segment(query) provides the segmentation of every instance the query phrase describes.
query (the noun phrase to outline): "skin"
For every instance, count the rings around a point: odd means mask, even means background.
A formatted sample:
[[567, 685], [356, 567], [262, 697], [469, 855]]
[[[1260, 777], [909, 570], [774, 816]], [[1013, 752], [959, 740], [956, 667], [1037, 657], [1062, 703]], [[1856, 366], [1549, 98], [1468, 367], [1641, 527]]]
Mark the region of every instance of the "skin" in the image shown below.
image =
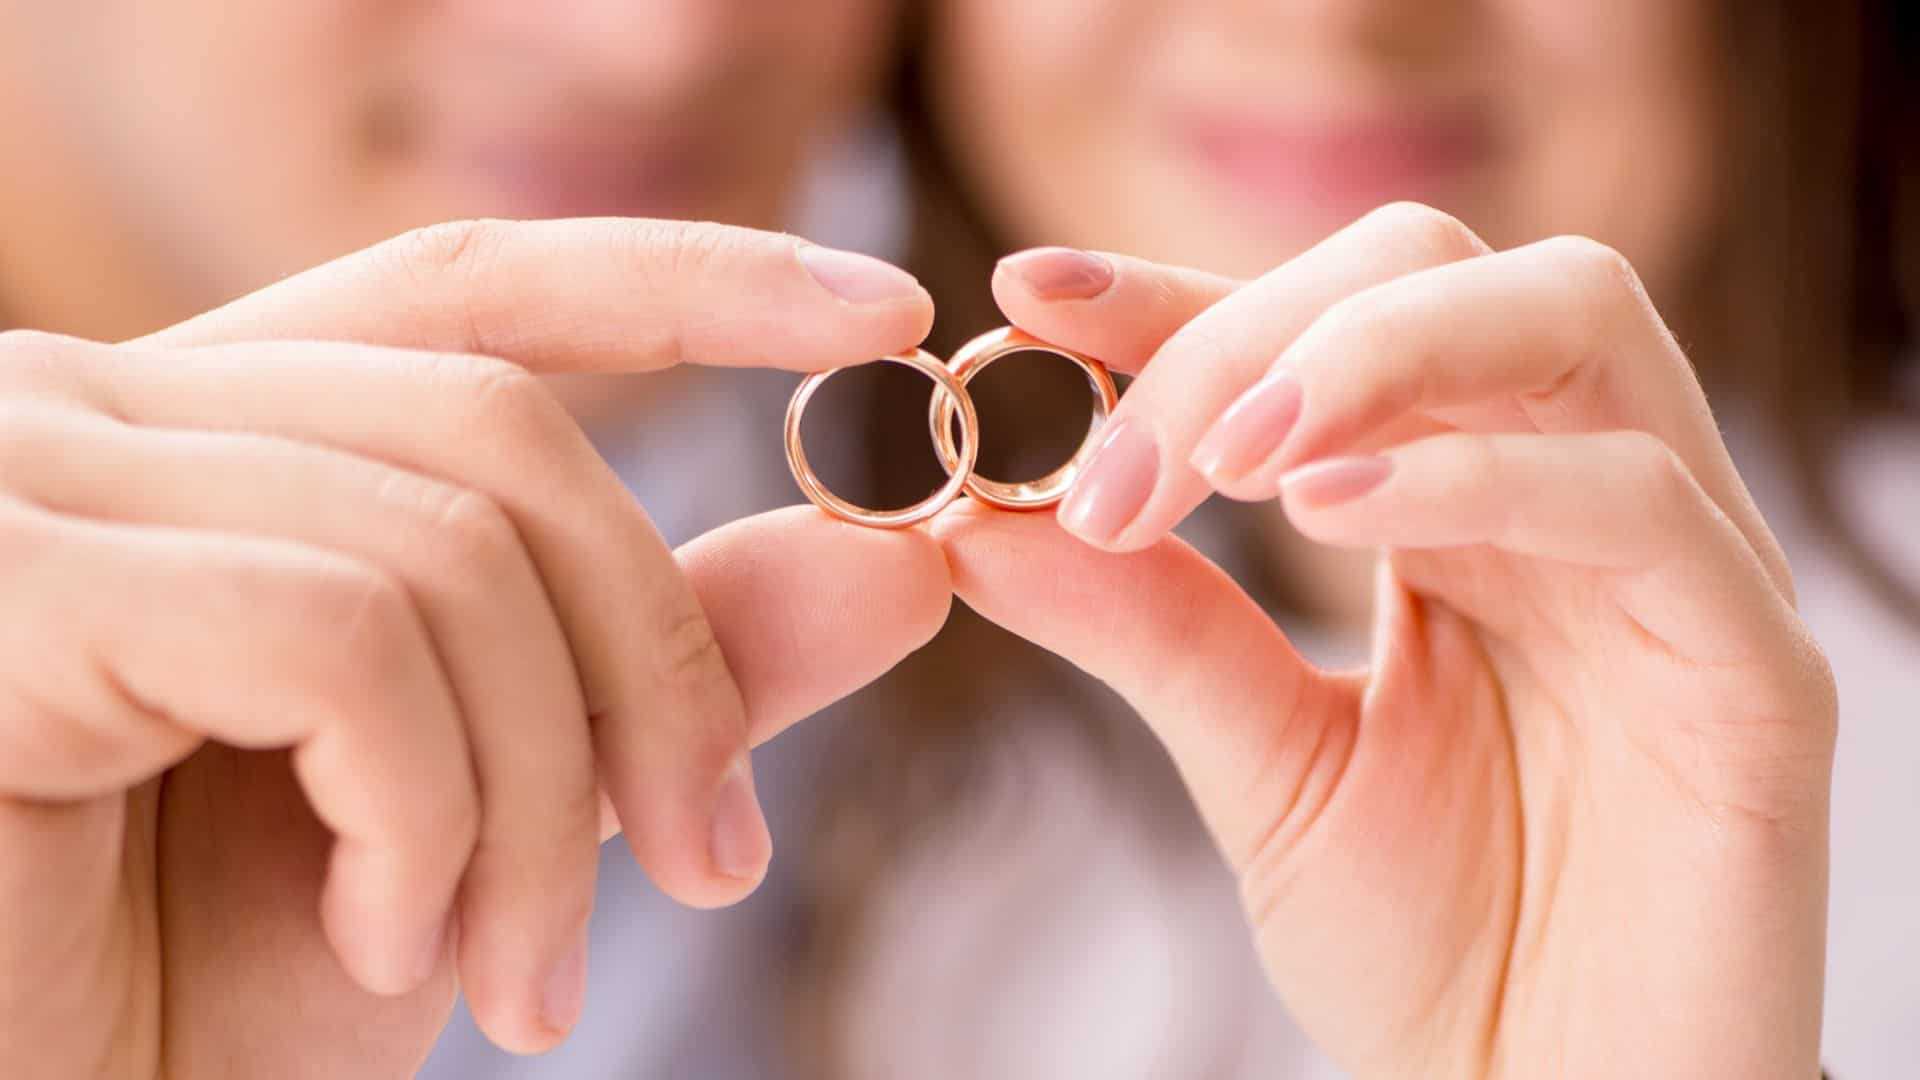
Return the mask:
[[[1687, 368], [1624, 260], [1585, 240], [1494, 255], [1453, 219], [1404, 205], [1374, 216], [1297, 260], [1189, 260], [1252, 282], [1115, 256], [1104, 290], [1072, 298], [1028, 294], [1011, 271], [994, 284], [1016, 323], [1141, 373], [1123, 409], [1166, 461], [1144, 510], [1094, 550], [1046, 518], [952, 510], [926, 532], [863, 533], [800, 510], [746, 520], [670, 553], [531, 372], [652, 370], [689, 357], [814, 369], [911, 345], [933, 315], [924, 292], [870, 268], [857, 298], [825, 290], [791, 237], [645, 222], [462, 226], [410, 234], [124, 346], [24, 333], [0, 338], [0, 612], [0, 740], [0, 1052], [32, 1075], [407, 1075], [439, 1032], [458, 978], [491, 1036], [514, 1050], [550, 1047], [572, 1022], [595, 839], [616, 821], [666, 891], [698, 905], [737, 898], [765, 866], [764, 826], [727, 808], [747, 747], [876, 675], [935, 632], [952, 595], [1108, 680], [1161, 732], [1244, 883], [1262, 957], [1305, 1024], [1357, 1074], [1811, 1076], [1816, 1053], [1832, 679], [1795, 617], [1784, 566], [1729, 466]], [[299, 93], [173, 94], [161, 77], [138, 140], [106, 133], [135, 96], [31, 130], [48, 162], [80, 163], [45, 215], [76, 230], [8, 255], [5, 296], [41, 326], [96, 284], [104, 338], [316, 259], [276, 217], [290, 200], [355, 221], [354, 199], [149, 179], [168, 229], [210, 225], [207, 267], [164, 263], [182, 245], [128, 242], [118, 205], [147, 191], [124, 162], [215, 161], [286, 134], [280, 123], [213, 147], [182, 108], [291, 109]], [[1362, 676], [1314, 671], [1231, 583], [1164, 530], [1208, 490], [1272, 493], [1299, 527], [1329, 544], [1384, 547], [1375, 665]], [[1304, 388], [1301, 418], [1252, 469], [1230, 475], [1181, 467], [1209, 428], [1279, 357]], [[70, 64], [8, 58], [10, 119], [67, 99], [49, 90]], [[599, 44], [605, 27], [584, 17], [512, 24], [496, 41]], [[95, 42], [80, 23], [22, 8], [41, 45]], [[1328, 479], [1384, 455], [1384, 480], [1340, 501]], [[11, 150], [9, 182], [48, 195], [58, 174]], [[160, 68], [201, 78], [198, 55]], [[402, 223], [369, 211], [369, 238]]]
[[[890, 0], [411, 5], [358, 0], [261, 5], [219, 0], [63, 5], [0, 3], [0, 324], [70, 333], [0, 335], [0, 879], [0, 1058], [31, 1075], [411, 1075], [449, 1012], [458, 980], [488, 1036], [516, 1052], [552, 1047], [577, 1019], [598, 841], [617, 829], [665, 892], [693, 905], [726, 904], [752, 891], [770, 855], [746, 749], [882, 671], [934, 631], [949, 603], [944, 564], [926, 537], [869, 537], [802, 514], [752, 520], [672, 553], [535, 373], [659, 371], [683, 360], [826, 368], [915, 344], [932, 320], [931, 300], [905, 273], [762, 232], [637, 220], [419, 227], [467, 218], [668, 217], [778, 226], [808, 154], [864, 100], [888, 39]], [[784, 633], [823, 647], [805, 668], [791, 668]], [[900, 601], [880, 612], [851, 587], [856, 579]]]
[[[412, 1075], [447, 1018], [458, 983], [491, 1038], [520, 1052], [551, 1047], [578, 1019], [598, 841], [624, 824], [632, 851], [666, 892], [697, 907], [732, 902], [757, 885], [770, 851], [747, 769], [747, 749], [880, 674], [935, 633], [951, 601], [944, 559], [925, 533], [870, 533], [800, 509], [740, 521], [673, 553], [533, 372], [655, 370], [692, 356], [807, 368], [905, 347], [926, 333], [932, 304], [906, 274], [872, 261], [905, 295], [852, 304], [814, 280], [793, 237], [714, 226], [587, 220], [436, 228], [343, 259], [148, 338], [117, 347], [22, 331], [0, 337], [0, 599], [0, 972], [0, 1052], [26, 1074], [55, 1076]], [[365, 344], [314, 343], [327, 331]]]
[[[935, 521], [962, 600], [1117, 688], [1162, 738], [1238, 877], [1261, 960], [1306, 1031], [1353, 1075], [1816, 1077], [1824, 954], [1828, 797], [1837, 710], [1831, 671], [1796, 614], [1787, 564], [1732, 465], [1693, 372], [1648, 296], [1682, 287], [1707, 228], [1715, 111], [1703, 5], [1062, 3], [1044, 11], [1000, 0], [941, 4], [934, 64], [942, 114], [976, 187], [1015, 238], [1135, 253], [1126, 256], [1047, 248], [1003, 261], [993, 290], [1013, 324], [1138, 375], [1058, 520], [957, 508]], [[1271, 503], [1307, 541], [1371, 554], [1372, 660], [1360, 673], [1316, 670], [1231, 580], [1167, 531], [1210, 493]], [[1278, 153], [1257, 167], [1212, 168], [1165, 119], [1196, 102], [1254, 103]], [[1383, 169], [1370, 124], [1464, 116], [1471, 153], [1437, 149]], [[1342, 228], [1360, 204], [1415, 197], [1450, 209], [1397, 202]]]
[[7, 33], [0, 41], [0, 321], [110, 340], [151, 332], [288, 275], [419, 226], [472, 217], [536, 218], [611, 215], [713, 220], [771, 229], [784, 223], [795, 180], [814, 145], [866, 100], [887, 41], [892, 0], [820, 0], [775, 5], [736, 0], [429, 4], [320, 0], [263, 5], [234, 0], [123, 0], [74, 6], [0, 0]]

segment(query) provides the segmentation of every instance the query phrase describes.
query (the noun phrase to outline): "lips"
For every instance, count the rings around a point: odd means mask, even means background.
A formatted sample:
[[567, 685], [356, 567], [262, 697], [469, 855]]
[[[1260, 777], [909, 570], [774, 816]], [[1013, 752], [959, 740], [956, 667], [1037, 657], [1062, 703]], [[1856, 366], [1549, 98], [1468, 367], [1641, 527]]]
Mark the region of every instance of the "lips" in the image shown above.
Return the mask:
[[715, 182], [716, 165], [702, 147], [684, 141], [648, 144], [563, 140], [537, 135], [501, 137], [454, 146], [444, 156], [444, 164], [467, 184], [482, 188], [489, 203], [499, 205], [501, 215], [520, 217], [639, 216], [685, 216], [698, 208], [700, 195]]
[[1253, 203], [1294, 212], [1309, 208], [1343, 216], [1398, 199], [1433, 200], [1449, 183], [1487, 157], [1492, 145], [1485, 126], [1462, 113], [1407, 113], [1328, 121], [1285, 121], [1219, 112], [1189, 112], [1175, 121], [1176, 140], [1202, 170]]

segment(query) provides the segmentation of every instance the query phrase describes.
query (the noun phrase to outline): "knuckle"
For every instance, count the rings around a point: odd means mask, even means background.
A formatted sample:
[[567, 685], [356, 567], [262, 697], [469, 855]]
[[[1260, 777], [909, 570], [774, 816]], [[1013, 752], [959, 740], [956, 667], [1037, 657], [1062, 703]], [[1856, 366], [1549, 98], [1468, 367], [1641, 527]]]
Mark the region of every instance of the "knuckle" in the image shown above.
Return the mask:
[[29, 362], [66, 351], [79, 344], [79, 340], [68, 336], [32, 329], [13, 329], [0, 332], [0, 363]]
[[88, 344], [73, 338], [36, 330], [0, 330], [0, 388], [28, 391], [55, 389], [59, 382], [67, 359]]
[[378, 568], [353, 566], [318, 575], [308, 586], [309, 595], [306, 607], [325, 638], [334, 642], [335, 652], [346, 671], [333, 674], [357, 680], [362, 685], [389, 686], [401, 679], [420, 660], [419, 649], [424, 639], [410, 593], [397, 578]]
[[433, 516], [435, 544], [445, 563], [462, 568], [462, 572], [490, 579], [495, 571], [502, 569], [517, 559], [521, 546], [518, 530], [505, 510], [492, 497], [470, 490], [457, 490], [448, 494]]
[[1463, 494], [1470, 486], [1483, 484], [1490, 478], [1498, 478], [1508, 464], [1490, 437], [1479, 434], [1462, 433], [1454, 437], [1451, 448], [1457, 455], [1457, 467], [1449, 472], [1449, 482], [1454, 485], [1453, 495]]
[[1584, 285], [1605, 290], [1624, 291], [1637, 298], [1644, 295], [1638, 274], [1628, 259], [1616, 249], [1589, 236], [1570, 234], [1550, 238], [1541, 242], [1552, 258]]
[[514, 522], [498, 501], [486, 494], [403, 471], [394, 471], [386, 477], [377, 495], [381, 502], [398, 508], [408, 525], [406, 551], [434, 575], [448, 575], [461, 582], [490, 583], [518, 558], [522, 543]]
[[744, 236], [739, 229], [711, 222], [646, 221], [638, 224], [631, 234], [634, 248], [628, 253], [638, 268], [654, 270], [675, 278], [692, 275], [744, 248]]
[[0, 396], [0, 482], [13, 475], [16, 468], [29, 467], [46, 453], [44, 442], [46, 433], [44, 429], [45, 419], [42, 408], [29, 400], [12, 396]]
[[1432, 262], [1449, 262], [1481, 255], [1489, 250], [1483, 241], [1455, 216], [1418, 202], [1403, 201], [1388, 204], [1373, 211], [1365, 219], [1369, 225], [1381, 229]]
[[505, 443], [526, 452], [544, 454], [552, 445], [572, 439], [573, 421], [543, 380], [520, 365], [488, 356], [463, 353], [439, 353], [431, 357], [429, 376], [436, 387], [444, 387], [446, 437], [460, 442]]
[[[1419, 299], [1399, 282], [1387, 282], [1349, 294], [1329, 306], [1300, 337], [1300, 355], [1344, 366], [1351, 357], [1364, 357], [1376, 362], [1396, 357], [1409, 361], [1392, 367], [1401, 375], [1411, 375], [1423, 379], [1431, 373], [1423, 363], [1413, 363], [1406, 350], [1421, 337], [1405, 333], [1406, 324], [1420, 320]], [[1416, 394], [1422, 386], [1396, 384], [1376, 387], [1399, 394]], [[1390, 368], [1375, 367], [1384, 373]]]
[[554, 434], [557, 426], [568, 423], [563, 409], [540, 378], [518, 365], [501, 361], [477, 365], [469, 376], [468, 397], [472, 416], [480, 433], [497, 432], [512, 437], [546, 440]]
[[447, 279], [461, 280], [469, 277], [490, 259], [513, 226], [511, 222], [489, 219], [473, 219], [434, 224], [409, 230], [389, 242], [389, 249], [399, 268], [408, 278], [423, 282]]
[[727, 670], [720, 645], [709, 620], [695, 602], [689, 602], [686, 606], [675, 610], [663, 620], [654, 645], [656, 668], [662, 679], [670, 685], [691, 685], [706, 681]]
[[[55, 518], [31, 504], [16, 500], [0, 490], [0, 595], [29, 579], [36, 567], [36, 557], [43, 558], [55, 549], [60, 539], [53, 525]], [[22, 621], [14, 618], [20, 612], [17, 604], [0, 604], [0, 612], [6, 612], [9, 617], [0, 620], [0, 645], [7, 644], [6, 629], [30, 630]], [[0, 449], [0, 461], [4, 460], [5, 449]]]
[[1622, 434], [1634, 473], [1641, 478], [1646, 489], [1667, 506], [1695, 499], [1698, 495], [1698, 489], [1691, 472], [1678, 454], [1662, 439], [1646, 431], [1634, 431]]
[[56, 467], [63, 458], [70, 457], [74, 445], [83, 438], [98, 437], [98, 432], [86, 426], [86, 421], [97, 419], [76, 404], [57, 398], [44, 398], [28, 395], [11, 395], [0, 391], [0, 486], [32, 487], [31, 477], [50, 466]]

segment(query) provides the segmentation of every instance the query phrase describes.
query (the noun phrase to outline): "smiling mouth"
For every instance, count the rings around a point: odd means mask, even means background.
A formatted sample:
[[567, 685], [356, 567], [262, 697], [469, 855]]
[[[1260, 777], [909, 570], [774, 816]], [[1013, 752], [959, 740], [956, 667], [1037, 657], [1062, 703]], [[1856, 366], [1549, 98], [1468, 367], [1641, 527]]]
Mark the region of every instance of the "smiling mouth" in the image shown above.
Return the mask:
[[533, 135], [456, 146], [440, 157], [440, 165], [465, 185], [477, 188], [490, 203], [498, 203], [504, 216], [529, 217], [637, 216], [678, 217], [695, 216], [702, 205], [711, 203], [722, 180], [714, 156], [702, 147], [685, 144], [598, 143], [551, 139]]
[[1287, 123], [1221, 114], [1184, 115], [1175, 125], [1176, 140], [1202, 170], [1251, 201], [1278, 209], [1315, 208], [1347, 214], [1399, 199], [1427, 199], [1487, 156], [1492, 144], [1484, 126], [1459, 115], [1400, 115], [1327, 123]]

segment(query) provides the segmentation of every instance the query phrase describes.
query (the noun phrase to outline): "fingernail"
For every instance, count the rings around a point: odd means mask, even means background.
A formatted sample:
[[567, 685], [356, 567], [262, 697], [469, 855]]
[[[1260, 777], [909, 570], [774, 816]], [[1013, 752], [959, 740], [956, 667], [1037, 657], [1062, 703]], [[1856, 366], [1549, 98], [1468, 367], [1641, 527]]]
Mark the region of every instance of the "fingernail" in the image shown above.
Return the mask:
[[759, 880], [771, 855], [771, 837], [756, 798], [749, 761], [744, 755], [727, 773], [718, 791], [712, 828], [711, 851], [714, 868], [721, 875], [743, 880]]
[[904, 300], [918, 297], [923, 291], [916, 279], [905, 271], [882, 260], [858, 253], [802, 243], [798, 256], [802, 264], [816, 281], [843, 301], [859, 304]]
[[1286, 499], [1310, 507], [1328, 507], [1352, 501], [1374, 490], [1388, 478], [1392, 469], [1391, 459], [1381, 456], [1337, 458], [1300, 467], [1286, 474], [1281, 480], [1281, 491]]
[[1298, 378], [1283, 370], [1265, 378], [1240, 396], [1216, 421], [1196, 447], [1190, 461], [1196, 470], [1212, 479], [1229, 480], [1241, 478], [1272, 455], [1281, 445], [1301, 413], [1302, 393]]
[[1094, 544], [1110, 543], [1143, 509], [1155, 488], [1158, 468], [1158, 448], [1146, 423], [1127, 417], [1111, 428], [1060, 507], [1058, 520], [1066, 530]]
[[580, 931], [580, 939], [567, 956], [549, 974], [544, 987], [541, 1006], [543, 1021], [550, 1030], [560, 1033], [570, 1032], [579, 1020], [585, 998], [588, 949], [587, 934], [584, 928]]
[[1114, 281], [1114, 269], [1108, 260], [1088, 252], [1062, 247], [1045, 247], [1024, 251], [1003, 258], [998, 265], [1015, 277], [1034, 295], [1043, 300], [1089, 299], [1105, 291]]

